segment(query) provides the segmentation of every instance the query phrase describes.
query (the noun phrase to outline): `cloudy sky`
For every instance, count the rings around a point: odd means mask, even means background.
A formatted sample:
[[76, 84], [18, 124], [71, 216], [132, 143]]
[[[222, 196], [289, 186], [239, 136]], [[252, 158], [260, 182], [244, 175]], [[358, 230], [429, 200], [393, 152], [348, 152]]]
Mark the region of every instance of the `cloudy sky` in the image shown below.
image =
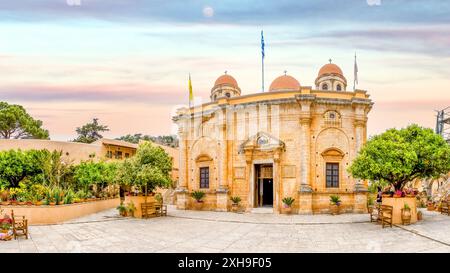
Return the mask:
[[264, 28], [266, 47], [266, 85], [286, 70], [305, 86], [313, 86], [319, 68], [331, 59], [342, 68], [349, 82], [353, 83], [353, 55], [358, 55], [359, 81], [358, 88], [368, 90], [375, 104], [369, 116], [368, 130], [371, 135], [392, 127], [403, 127], [412, 122], [435, 128], [435, 110], [450, 106], [450, 1], [351, 0], [347, 1], [317, 0], [306, 1], [288, 0], [269, 1], [251, 0], [169, 0], [17, 0], [0, 2], [0, 100], [23, 105], [34, 116], [42, 120], [52, 139], [67, 140], [75, 137], [74, 129], [95, 117], [112, 129], [104, 136], [111, 137], [138, 132], [155, 135], [174, 133], [171, 117], [177, 107], [188, 103], [187, 78], [191, 72], [196, 100], [207, 100], [211, 88], [216, 78], [226, 70], [236, 78], [244, 94], [259, 92], [261, 88], [260, 59], [260, 31]]

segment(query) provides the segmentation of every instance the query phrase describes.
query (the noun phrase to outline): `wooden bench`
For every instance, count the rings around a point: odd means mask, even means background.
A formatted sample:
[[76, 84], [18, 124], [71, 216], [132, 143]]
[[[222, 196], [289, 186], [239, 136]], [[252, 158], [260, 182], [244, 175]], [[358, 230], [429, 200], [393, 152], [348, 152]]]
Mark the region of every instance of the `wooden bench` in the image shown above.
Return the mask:
[[380, 219], [382, 226], [383, 229], [385, 225], [389, 225], [392, 229], [393, 213], [393, 207], [391, 206], [385, 205], [381, 205], [380, 208]]
[[441, 208], [441, 214], [446, 214], [450, 216], [449, 209], [450, 202], [450, 198], [445, 199], [447, 200], [442, 201]]
[[28, 239], [28, 223], [27, 219], [23, 216], [14, 215], [14, 211], [12, 210], [11, 209], [11, 214], [13, 233], [14, 239], [17, 239], [18, 237], [22, 237], [22, 236]]
[[142, 218], [148, 218], [152, 217], [157, 216], [157, 214], [156, 210], [155, 203], [151, 202], [152, 203], [143, 203], [141, 204]]

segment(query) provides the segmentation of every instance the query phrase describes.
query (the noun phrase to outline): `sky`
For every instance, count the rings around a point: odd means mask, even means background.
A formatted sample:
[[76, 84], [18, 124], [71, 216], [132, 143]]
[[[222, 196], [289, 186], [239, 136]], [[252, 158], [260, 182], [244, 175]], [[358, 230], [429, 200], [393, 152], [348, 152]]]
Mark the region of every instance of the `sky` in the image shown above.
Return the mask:
[[69, 140], [76, 137], [74, 129], [96, 118], [111, 129], [104, 137], [116, 137], [127, 134], [140, 133], [153, 135], [176, 134], [176, 129], [171, 119], [177, 108], [188, 104], [188, 75], [191, 74], [196, 101], [208, 101], [214, 80], [225, 72], [236, 78], [243, 94], [261, 92], [261, 61], [260, 32], [264, 29], [265, 47], [265, 85], [269, 86], [272, 80], [286, 72], [300, 81], [302, 86], [313, 86], [319, 69], [330, 59], [342, 68], [351, 89], [353, 84], [354, 56], [356, 52], [358, 65], [358, 88], [367, 90], [375, 104], [369, 114], [368, 135], [374, 135], [393, 127], [400, 128], [413, 123], [435, 128], [435, 111], [450, 106], [450, 1], [382, 0], [353, 0], [343, 1], [321, 0], [302, 1], [294, 0], [263, 1], [259, 0], [169, 0], [17, 0], [13, 1], [0, 1], [0, 101], [23, 105], [32, 116], [41, 120], [53, 140]]

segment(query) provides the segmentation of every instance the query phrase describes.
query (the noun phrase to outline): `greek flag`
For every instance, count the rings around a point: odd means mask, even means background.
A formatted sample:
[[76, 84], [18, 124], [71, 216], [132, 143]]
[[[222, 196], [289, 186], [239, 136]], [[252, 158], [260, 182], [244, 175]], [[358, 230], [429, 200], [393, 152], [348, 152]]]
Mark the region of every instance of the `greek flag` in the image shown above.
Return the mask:
[[263, 34], [263, 31], [261, 31], [261, 42], [262, 58], [266, 57], [265, 56], [264, 46], [265, 48], [265, 46]]

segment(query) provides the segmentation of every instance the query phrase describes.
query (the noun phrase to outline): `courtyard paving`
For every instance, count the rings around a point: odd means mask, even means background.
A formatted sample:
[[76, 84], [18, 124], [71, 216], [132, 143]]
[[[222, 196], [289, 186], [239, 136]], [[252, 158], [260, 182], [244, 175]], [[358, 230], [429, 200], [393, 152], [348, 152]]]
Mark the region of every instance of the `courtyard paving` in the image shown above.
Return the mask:
[[30, 240], [21, 239], [0, 243], [0, 253], [35, 252], [215, 252], [316, 252], [450, 252], [450, 217], [433, 212], [424, 211], [424, 220], [414, 225], [381, 229], [380, 225], [368, 222], [368, 215], [354, 214], [347, 214], [335, 216], [327, 215], [291, 215], [293, 216], [254, 213], [245, 213], [241, 214], [217, 212], [179, 211], [169, 206], [169, 216], [154, 218], [146, 220], [118, 217], [115, 209], [81, 218], [60, 225], [30, 226]]

